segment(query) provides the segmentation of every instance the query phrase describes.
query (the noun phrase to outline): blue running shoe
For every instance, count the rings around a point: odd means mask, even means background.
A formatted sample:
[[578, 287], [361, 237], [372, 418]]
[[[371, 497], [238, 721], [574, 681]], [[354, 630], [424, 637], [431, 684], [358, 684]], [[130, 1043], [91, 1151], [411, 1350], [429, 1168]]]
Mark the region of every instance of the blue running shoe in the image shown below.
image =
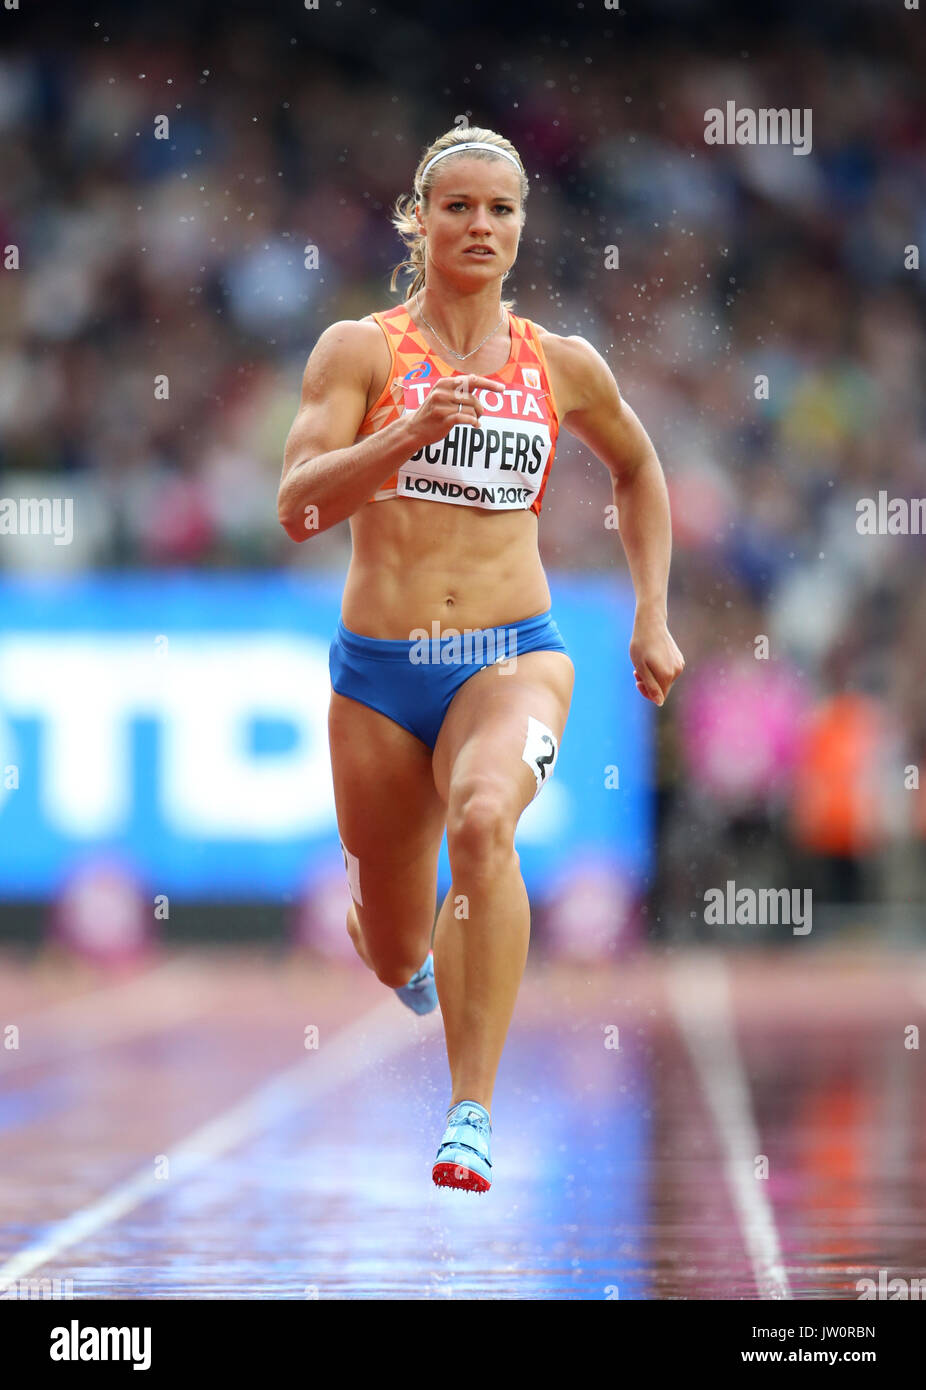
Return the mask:
[[452, 1107], [447, 1116], [447, 1126], [431, 1173], [435, 1184], [477, 1192], [487, 1192], [491, 1185], [491, 1169], [490, 1148], [491, 1126], [488, 1110], [477, 1102], [464, 1100]]
[[433, 952], [429, 952], [423, 965], [412, 977], [406, 985], [396, 988], [395, 992], [401, 1001], [419, 1015], [424, 1015], [433, 1011], [438, 1005], [438, 998], [434, 978]]

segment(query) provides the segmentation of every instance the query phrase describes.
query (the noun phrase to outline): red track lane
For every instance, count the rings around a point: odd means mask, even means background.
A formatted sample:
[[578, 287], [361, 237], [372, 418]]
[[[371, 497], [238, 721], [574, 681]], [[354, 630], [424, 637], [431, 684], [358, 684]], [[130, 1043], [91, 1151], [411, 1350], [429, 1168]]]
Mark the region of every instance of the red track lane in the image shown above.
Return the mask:
[[[668, 978], [687, 957], [649, 954], [618, 966], [531, 967], [523, 985], [493, 1104], [494, 1186], [484, 1197], [436, 1189], [429, 1178], [450, 1090], [438, 1019], [418, 1020], [365, 970], [325, 967], [303, 955], [192, 951], [166, 955], [135, 977], [112, 980], [50, 962], [39, 968], [11, 955], [0, 961], [0, 1025], [20, 1028], [19, 1050], [0, 1050], [0, 1265], [39, 1246], [52, 1253], [22, 1277], [72, 1279], [74, 1298], [757, 1298], [764, 1265], [781, 1263], [779, 1286], [795, 1298], [858, 1298], [857, 1281], [882, 1269], [926, 1277], [926, 1084], [920, 1050], [904, 1046], [906, 1027], [926, 1022], [926, 956], [815, 950], [802, 942], [786, 952], [726, 954], [723, 967], [731, 983], [730, 1031], [713, 1035], [706, 1055], [682, 1025]], [[64, 1223], [160, 1162], [171, 1160], [170, 1176], [77, 1239]], [[177, 1165], [187, 1139], [218, 1118], [216, 1145], [186, 1177]], [[729, 1102], [738, 1068], [745, 1079], [746, 1111]], [[253, 1115], [227, 1120], [252, 1093], [260, 1098]], [[723, 1073], [712, 1097], [704, 1057]], [[318, 1028], [318, 1048], [304, 1047], [310, 1027]], [[621, 1048], [605, 1046], [616, 1026]], [[317, 1090], [301, 1095], [303, 1074]]]

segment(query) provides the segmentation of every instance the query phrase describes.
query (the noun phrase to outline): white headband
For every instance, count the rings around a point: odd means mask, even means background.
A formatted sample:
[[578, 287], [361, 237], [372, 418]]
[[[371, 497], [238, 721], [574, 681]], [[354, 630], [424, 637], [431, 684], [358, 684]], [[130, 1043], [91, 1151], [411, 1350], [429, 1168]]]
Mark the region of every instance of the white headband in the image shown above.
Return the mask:
[[521, 167], [517, 159], [508, 152], [490, 143], [475, 141], [455, 144], [435, 154], [427, 163], [420, 176], [422, 180], [430, 167], [438, 160], [447, 155], [470, 149], [486, 149], [511, 161], [521, 173]]

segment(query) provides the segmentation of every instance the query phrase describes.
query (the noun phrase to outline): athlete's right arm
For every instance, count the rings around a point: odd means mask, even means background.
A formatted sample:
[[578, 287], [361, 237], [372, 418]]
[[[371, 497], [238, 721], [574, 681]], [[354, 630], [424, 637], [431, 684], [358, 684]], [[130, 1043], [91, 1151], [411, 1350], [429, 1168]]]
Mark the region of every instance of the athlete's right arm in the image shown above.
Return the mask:
[[374, 361], [367, 327], [351, 319], [334, 323], [322, 333], [308, 359], [303, 376], [301, 402], [285, 444], [283, 470], [278, 496], [278, 520], [291, 538], [299, 542], [328, 529], [352, 515], [419, 446], [412, 442], [409, 417], [401, 417], [354, 445], [366, 408]]
[[498, 383], [480, 376], [444, 378], [437, 382], [421, 407], [354, 443], [364, 416], [376, 358], [369, 332], [374, 325], [344, 319], [324, 330], [305, 365], [300, 406], [285, 444], [283, 470], [278, 496], [278, 515], [281, 524], [293, 541], [301, 542], [340, 523], [369, 501], [375, 491], [422, 446], [444, 437], [455, 424], [477, 424], [484, 408], [473, 393], [475, 388], [495, 389]]

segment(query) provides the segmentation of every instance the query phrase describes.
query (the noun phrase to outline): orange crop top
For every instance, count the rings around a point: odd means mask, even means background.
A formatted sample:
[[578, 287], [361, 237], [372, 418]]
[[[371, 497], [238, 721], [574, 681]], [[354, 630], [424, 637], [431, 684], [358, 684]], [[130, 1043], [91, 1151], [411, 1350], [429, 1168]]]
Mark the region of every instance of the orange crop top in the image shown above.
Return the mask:
[[[484, 374], [499, 381], [499, 391], [482, 390], [477, 393], [484, 408], [479, 425], [459, 424], [437, 443], [420, 448], [378, 490], [368, 502], [419, 498], [493, 510], [530, 509], [538, 515], [556, 447], [559, 419], [536, 326], [529, 320], [509, 312], [511, 349], [508, 361], [499, 371]], [[371, 316], [383, 329], [391, 354], [391, 367], [386, 386], [361, 423], [357, 438], [371, 435], [400, 416], [417, 411], [437, 379], [467, 374], [451, 368], [431, 351], [404, 304]]]

